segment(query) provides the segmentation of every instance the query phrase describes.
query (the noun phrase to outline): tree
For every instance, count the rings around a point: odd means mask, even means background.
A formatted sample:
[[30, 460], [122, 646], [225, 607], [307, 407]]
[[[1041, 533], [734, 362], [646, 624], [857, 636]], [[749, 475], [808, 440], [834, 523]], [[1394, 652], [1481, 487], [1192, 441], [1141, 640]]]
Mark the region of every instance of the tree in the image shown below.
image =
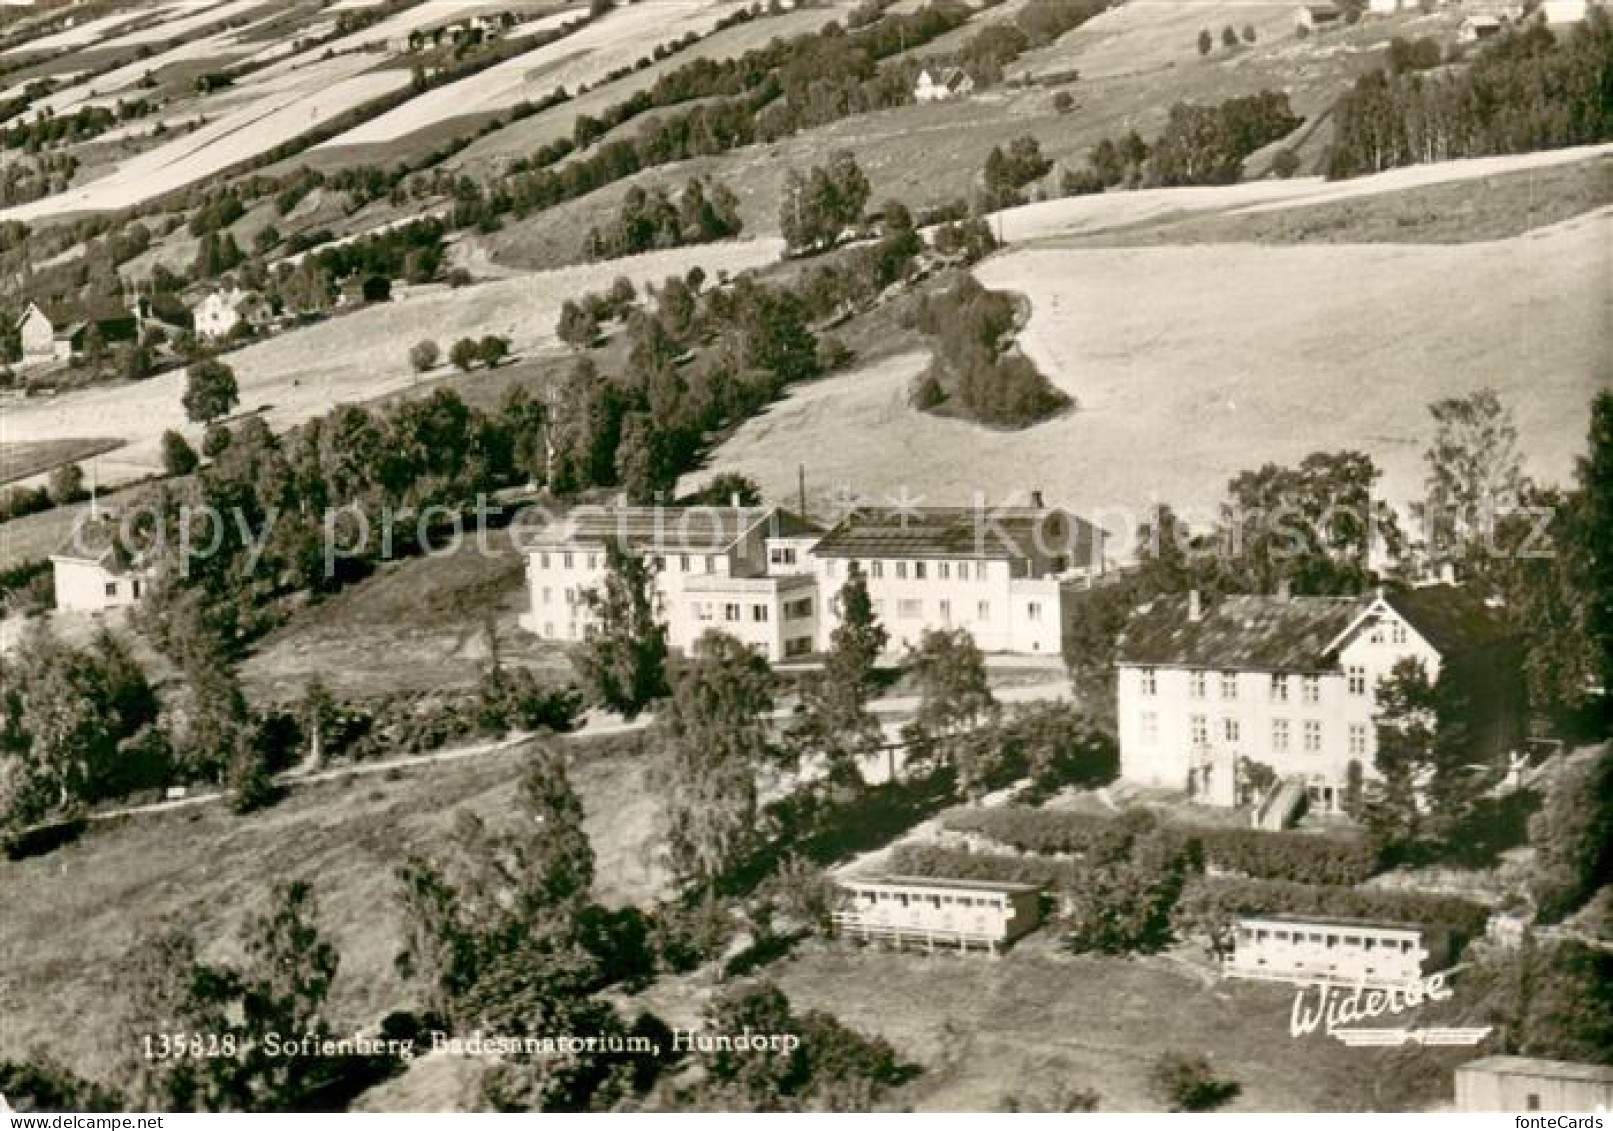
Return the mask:
[[1493, 580], [1494, 534], [1498, 518], [1516, 506], [1525, 483], [1512, 415], [1493, 390], [1487, 389], [1463, 397], [1447, 398], [1428, 406], [1436, 427], [1435, 438], [1423, 455], [1427, 471], [1424, 500], [1414, 509], [1421, 520], [1421, 535], [1427, 562], [1434, 567], [1457, 563], [1472, 571], [1482, 586]]
[[457, 340], [450, 349], [449, 360], [454, 366], [463, 372], [468, 372], [476, 363], [480, 355], [479, 344], [476, 339], [466, 337]]
[[718, 474], [695, 494], [690, 501], [695, 505], [720, 506], [738, 505], [744, 507], [761, 506], [763, 499], [761, 488], [753, 479], [736, 472], [724, 472]]
[[1207, 1057], [1170, 1050], [1156, 1060], [1149, 1073], [1155, 1095], [1173, 1111], [1186, 1112], [1212, 1111], [1232, 1099], [1242, 1090], [1238, 1083], [1217, 1078]]
[[788, 248], [794, 252], [818, 252], [833, 246], [845, 228], [860, 221], [870, 190], [866, 176], [849, 151], [840, 150], [831, 154], [827, 165], [813, 168], [807, 176], [794, 169], [787, 171], [780, 213], [780, 226]]
[[557, 324], [556, 332], [561, 341], [577, 350], [583, 350], [592, 345], [599, 335], [599, 325], [589, 307], [567, 298], [563, 303]]
[[1211, 32], [1207, 29], [1201, 29], [1198, 36], [1197, 43], [1198, 51], [1201, 56], [1207, 56], [1213, 48], [1214, 42]]
[[1288, 146], [1278, 150], [1273, 156], [1271, 164], [1271, 171], [1280, 178], [1287, 179], [1292, 177], [1300, 170], [1301, 160], [1297, 152]]
[[727, 634], [709, 630], [695, 644], [696, 659], [679, 673], [660, 721], [659, 738], [668, 754], [663, 815], [669, 863], [681, 883], [711, 888], [751, 852], [757, 842], [758, 807], [756, 777], [761, 768], [778, 759], [771, 742], [769, 715], [773, 705], [771, 669], [760, 655]]
[[649, 557], [616, 544], [607, 547], [605, 578], [602, 587], [585, 591], [581, 597], [591, 616], [582, 644], [572, 655], [583, 687], [600, 703], [630, 719], [667, 692], [665, 668], [667, 655], [666, 629], [656, 613], [655, 567]]
[[489, 369], [496, 368], [501, 361], [509, 354], [511, 346], [509, 339], [495, 335], [485, 335], [478, 343], [478, 358]]
[[182, 404], [190, 421], [194, 423], [209, 424], [229, 414], [239, 403], [239, 390], [235, 373], [230, 366], [214, 358], [205, 358], [190, 365], [187, 370], [187, 386], [182, 398]]
[[83, 495], [84, 471], [78, 463], [67, 463], [59, 466], [52, 470], [48, 478], [47, 491], [52, 502], [59, 507], [77, 500]]
[[1393, 858], [1441, 844], [1465, 820], [1476, 798], [1479, 781], [1469, 763], [1467, 718], [1472, 706], [1452, 665], [1444, 666], [1436, 683], [1420, 659], [1408, 656], [1398, 662], [1377, 686], [1375, 725], [1378, 743], [1374, 762], [1382, 781], [1366, 809], [1367, 825], [1386, 856]]
[[1542, 921], [1552, 922], [1578, 909], [1613, 872], [1613, 750], [1604, 747], [1600, 752], [1564, 763], [1550, 782], [1542, 808], [1529, 820], [1529, 839], [1536, 852], [1531, 887]]
[[826, 669], [832, 671], [836, 680], [866, 691], [871, 689], [876, 664], [888, 644], [889, 636], [874, 612], [865, 577], [856, 562], [849, 564], [846, 580], [836, 598], [838, 623], [830, 635]]
[[1580, 589], [1585, 595], [1585, 627], [1600, 674], [1600, 686], [1613, 689], [1613, 555], [1604, 551], [1613, 543], [1613, 392], [1603, 391], [1593, 401], [1587, 453], [1577, 461], [1577, 475], [1583, 500], [1580, 536]]
[[1256, 30], [1252, 23], [1247, 23], [1243, 26], [1242, 33], [1242, 38], [1244, 42], [1251, 45], [1255, 43], [1257, 39], [1257, 35]]
[[1140, 810], [1121, 817], [1115, 835], [1102, 840], [1085, 853], [1068, 891], [1068, 942], [1074, 950], [1116, 954], [1156, 951], [1170, 942], [1173, 911], [1189, 876], [1201, 869], [1196, 853], [1170, 830], [1159, 826], [1152, 814]]
[[439, 348], [436, 342], [432, 340], [422, 340], [410, 348], [409, 355], [409, 361], [412, 368], [416, 373], [424, 373], [432, 369], [437, 365], [440, 354]]
[[165, 474], [176, 477], [191, 474], [199, 464], [199, 456], [179, 432], [167, 429], [162, 436], [161, 444], [162, 462]]
[[1001, 710], [991, 692], [982, 654], [967, 629], [926, 629], [917, 647], [910, 650], [904, 664], [919, 687], [920, 702], [913, 719], [902, 731], [916, 755], [954, 767], [966, 792], [977, 795], [998, 763], [998, 752], [990, 737], [974, 733], [984, 724], [995, 723]]
[[1073, 94], [1066, 90], [1061, 90], [1055, 94], [1053, 101], [1054, 108], [1057, 113], [1064, 114], [1071, 112], [1074, 108], [1075, 103]]
[[1235, 49], [1239, 44], [1239, 38], [1237, 32], [1230, 24], [1224, 27], [1221, 37], [1222, 45], [1228, 49]]

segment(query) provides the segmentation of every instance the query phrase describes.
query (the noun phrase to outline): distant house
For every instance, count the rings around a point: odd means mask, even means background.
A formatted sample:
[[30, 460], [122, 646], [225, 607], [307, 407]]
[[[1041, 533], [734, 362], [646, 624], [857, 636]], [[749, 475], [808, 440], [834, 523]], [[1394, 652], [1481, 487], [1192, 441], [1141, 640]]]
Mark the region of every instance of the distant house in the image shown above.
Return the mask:
[[1375, 15], [1392, 15], [1402, 12], [1415, 12], [1420, 10], [1421, 0], [1368, 0], [1368, 11]]
[[270, 301], [257, 292], [232, 285], [224, 288], [214, 288], [203, 295], [192, 310], [197, 336], [212, 340], [226, 338], [238, 325], [245, 324], [258, 329], [272, 322], [273, 314]]
[[1458, 1066], [1455, 1071], [1455, 1110], [1464, 1113], [1580, 1113], [1613, 1109], [1613, 1067], [1529, 1057], [1496, 1055], [1480, 1058]]
[[1458, 30], [1458, 42], [1466, 44], [1482, 41], [1499, 35], [1504, 26], [1501, 20], [1494, 16], [1486, 15], [1474, 15], [1464, 19]]
[[960, 67], [950, 66], [934, 70], [926, 68], [920, 72], [914, 90], [914, 100], [921, 104], [967, 97], [973, 93], [975, 84], [971, 76]]
[[1300, 788], [1315, 811], [1343, 810], [1352, 782], [1375, 777], [1377, 685], [1401, 660], [1419, 659], [1431, 680], [1453, 666], [1474, 691], [1474, 715], [1468, 721], [1473, 763], [1499, 765], [1516, 740], [1521, 711], [1513, 690], [1522, 682], [1515, 657], [1494, 611], [1453, 585], [1438, 585], [1353, 597], [1228, 596], [1209, 603], [1194, 592], [1184, 599], [1159, 598], [1133, 615], [1118, 646], [1118, 721], [1122, 778], [1138, 784], [1184, 790], [1198, 803], [1231, 807], [1243, 802], [1251, 763], [1274, 772], [1280, 786]]
[[843, 903], [831, 918], [838, 932], [846, 937], [904, 945], [913, 944], [932, 950], [940, 948], [1000, 952], [1041, 923], [1041, 890], [1033, 884], [921, 877], [893, 876], [863, 879], [850, 878], [839, 881]]
[[104, 514], [99, 517], [78, 524], [66, 544], [51, 556], [56, 608], [66, 611], [96, 613], [131, 606], [138, 602], [150, 578], [149, 570], [143, 569], [115, 543], [116, 525], [113, 516]]
[[1223, 962], [1223, 973], [1230, 977], [1304, 985], [1317, 984], [1384, 989], [1404, 988], [1443, 968], [1451, 956], [1449, 932], [1412, 924], [1378, 924], [1360, 920], [1272, 915], [1239, 918], [1234, 937], [1234, 949]]
[[1320, 33], [1333, 30], [1343, 25], [1344, 21], [1343, 10], [1330, 3], [1301, 5], [1295, 12], [1295, 22], [1296, 32], [1300, 34]]
[[138, 334], [137, 316], [113, 300], [58, 305], [31, 302], [17, 322], [24, 362], [66, 361], [83, 353], [96, 336], [103, 345], [133, 340]]
[[341, 284], [340, 301], [342, 305], [363, 305], [391, 301], [392, 283], [389, 278], [379, 275], [361, 275], [350, 277]]
[[1564, 25], [1584, 22], [1588, 18], [1589, 0], [1543, 0], [1541, 10], [1548, 25]]

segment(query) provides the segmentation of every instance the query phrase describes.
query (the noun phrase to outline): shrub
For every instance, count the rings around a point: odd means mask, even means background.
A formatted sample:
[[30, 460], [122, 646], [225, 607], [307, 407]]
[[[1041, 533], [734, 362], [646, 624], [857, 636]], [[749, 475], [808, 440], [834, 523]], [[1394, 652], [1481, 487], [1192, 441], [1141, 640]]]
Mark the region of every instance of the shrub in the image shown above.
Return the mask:
[[1152, 1086], [1159, 1099], [1173, 1110], [1184, 1112], [1201, 1112], [1215, 1109], [1236, 1096], [1241, 1089], [1238, 1083], [1216, 1079], [1207, 1058], [1171, 1050], [1162, 1054], [1152, 1067], [1150, 1075]]
[[1059, 91], [1054, 95], [1053, 104], [1055, 111], [1061, 114], [1069, 113], [1074, 107], [1074, 98], [1070, 91]]
[[423, 373], [435, 367], [440, 357], [440, 351], [436, 342], [432, 340], [422, 340], [411, 347], [408, 355], [411, 366], [416, 373]]
[[194, 471], [200, 461], [196, 452], [179, 432], [172, 430], [166, 430], [161, 438], [161, 457], [165, 474], [172, 476], [184, 476]]

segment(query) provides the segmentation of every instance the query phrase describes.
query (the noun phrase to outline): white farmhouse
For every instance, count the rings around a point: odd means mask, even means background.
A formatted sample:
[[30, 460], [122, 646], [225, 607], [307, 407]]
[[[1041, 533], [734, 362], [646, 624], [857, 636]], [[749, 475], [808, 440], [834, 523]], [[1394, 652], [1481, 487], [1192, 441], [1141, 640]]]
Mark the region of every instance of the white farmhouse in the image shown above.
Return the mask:
[[115, 524], [110, 517], [103, 516], [77, 525], [67, 543], [51, 557], [56, 608], [63, 611], [97, 613], [132, 606], [140, 600], [151, 575], [118, 547], [115, 541]]
[[1500, 759], [1512, 741], [1517, 718], [1516, 691], [1522, 681], [1492, 610], [1455, 587], [1440, 585], [1352, 598], [1231, 596], [1211, 604], [1190, 593], [1185, 599], [1160, 599], [1136, 613], [1128, 625], [1118, 647], [1118, 720], [1122, 778], [1140, 784], [1186, 791], [1198, 802], [1229, 807], [1243, 802], [1249, 763], [1265, 764], [1287, 788], [1302, 787], [1315, 811], [1342, 809], [1352, 780], [1375, 777], [1377, 687], [1401, 659], [1420, 659], [1432, 680], [1450, 664], [1462, 665], [1464, 677], [1487, 689], [1471, 730], [1475, 763]]
[[259, 293], [233, 286], [210, 289], [196, 304], [192, 312], [195, 331], [199, 337], [210, 340], [225, 339], [239, 324], [260, 325], [267, 321], [269, 316], [268, 303]]
[[973, 93], [975, 86], [973, 78], [960, 67], [950, 66], [934, 70], [926, 68], [920, 72], [914, 88], [914, 100], [921, 104], [967, 97]]
[[836, 624], [836, 597], [854, 568], [864, 577], [875, 612], [889, 634], [892, 651], [916, 643], [926, 628], [965, 628], [983, 651], [1058, 655], [1073, 604], [1071, 589], [1088, 587], [1103, 571], [1103, 532], [1055, 507], [909, 508], [861, 511], [829, 529], [777, 507], [664, 507], [586, 506], [544, 526], [526, 539], [529, 608], [522, 625], [544, 639], [573, 643], [584, 639], [591, 616], [584, 594], [603, 585], [611, 545], [654, 558], [659, 616], [667, 626], [669, 645], [687, 652], [711, 628], [734, 636], [774, 662], [825, 649]]

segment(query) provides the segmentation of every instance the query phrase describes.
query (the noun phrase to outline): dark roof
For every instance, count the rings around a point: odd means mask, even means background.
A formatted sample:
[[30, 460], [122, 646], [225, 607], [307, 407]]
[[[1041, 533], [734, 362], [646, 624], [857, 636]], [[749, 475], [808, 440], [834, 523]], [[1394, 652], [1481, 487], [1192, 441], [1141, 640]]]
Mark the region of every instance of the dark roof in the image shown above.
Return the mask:
[[726, 550], [759, 523], [767, 523], [770, 536], [804, 536], [819, 532], [813, 523], [781, 508], [757, 507], [642, 507], [607, 505], [581, 505], [534, 531], [527, 538], [527, 546], [538, 548], [573, 544], [606, 545], [617, 541], [634, 548], [678, 552], [711, 553]]
[[1384, 600], [1443, 656], [1488, 647], [1504, 642], [1507, 634], [1501, 618], [1481, 601], [1456, 586], [1442, 584], [1384, 592]]
[[99, 564], [113, 574], [123, 574], [133, 565], [127, 552], [116, 544], [117, 524], [111, 517], [91, 517], [86, 515], [82, 521], [77, 522], [66, 540], [51, 556], [55, 558]]
[[1188, 597], [1160, 597], [1136, 612], [1119, 640], [1117, 661], [1125, 664], [1284, 671], [1321, 671], [1329, 667], [1327, 646], [1369, 606], [1371, 598], [1294, 597], [1290, 598], [1239, 595], [1204, 601], [1202, 615], [1198, 621], [1190, 621]]
[[846, 876], [840, 881], [848, 885], [934, 888], [948, 890], [973, 891], [1022, 894], [1040, 891], [1042, 885], [1024, 882], [903, 875], [879, 875], [875, 876]]
[[103, 323], [131, 319], [134, 314], [118, 299], [86, 299], [73, 302], [35, 302], [31, 305], [37, 306], [47, 317], [58, 332], [69, 325], [84, 323]]
[[818, 556], [852, 558], [963, 558], [1008, 559], [1063, 554], [1077, 561], [1091, 561], [1101, 549], [1102, 531], [1077, 516], [1056, 508], [934, 508], [902, 507], [858, 511], [835, 526], [813, 550]]

